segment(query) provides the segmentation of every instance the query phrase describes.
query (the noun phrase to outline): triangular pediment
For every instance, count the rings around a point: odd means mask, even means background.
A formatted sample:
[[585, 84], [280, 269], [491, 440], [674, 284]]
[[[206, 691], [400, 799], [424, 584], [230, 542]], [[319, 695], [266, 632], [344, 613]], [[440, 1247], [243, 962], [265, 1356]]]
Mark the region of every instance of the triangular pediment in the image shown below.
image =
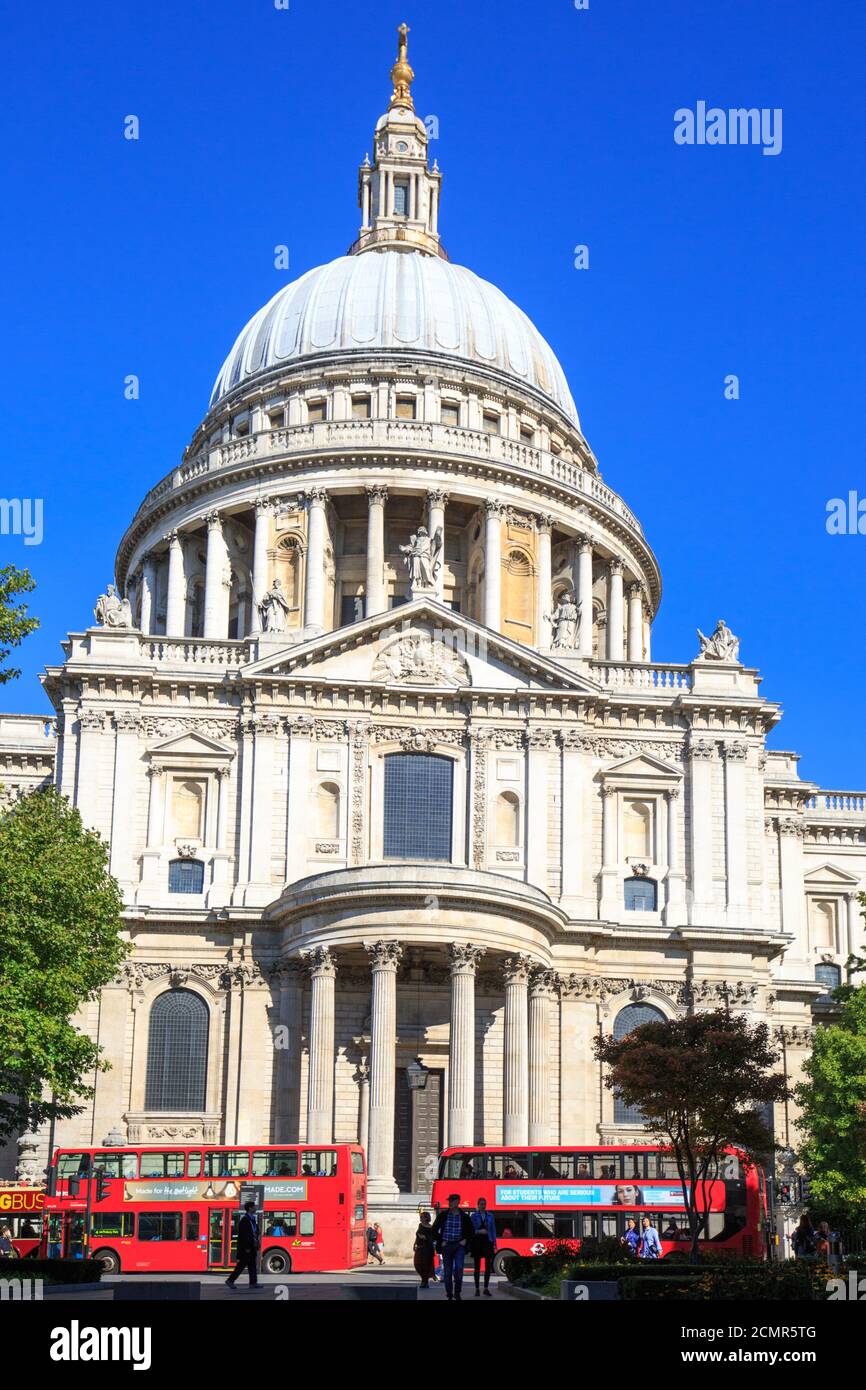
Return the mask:
[[830, 863], [825, 863], [811, 869], [803, 876], [806, 884], [826, 886], [836, 885], [841, 888], [855, 888], [859, 882], [858, 877]]
[[235, 750], [230, 746], [208, 736], [195, 732], [184, 732], [169, 737], [151, 746], [148, 751], [152, 761], [157, 763], [175, 760], [181, 761], [196, 760], [200, 762], [223, 762], [234, 757]]
[[629, 755], [605, 767], [602, 775], [606, 781], [630, 781], [634, 779], [647, 778], [679, 781], [683, 778], [681, 770], [650, 754], [644, 753], [636, 755]]
[[599, 687], [592, 679], [569, 670], [532, 649], [488, 629], [432, 600], [420, 599], [399, 608], [267, 654], [241, 671], [242, 679], [308, 676], [354, 686], [361, 684], [460, 690], [469, 687], [483, 689], [561, 689], [596, 693]]

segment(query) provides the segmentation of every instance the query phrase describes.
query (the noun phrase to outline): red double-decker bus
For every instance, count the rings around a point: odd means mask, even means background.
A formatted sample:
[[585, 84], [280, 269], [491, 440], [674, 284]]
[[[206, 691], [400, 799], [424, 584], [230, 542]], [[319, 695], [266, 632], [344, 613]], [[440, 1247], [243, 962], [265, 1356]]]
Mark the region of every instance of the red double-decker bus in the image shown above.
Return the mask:
[[[682, 1190], [674, 1158], [658, 1146], [492, 1147], [452, 1147], [442, 1152], [431, 1201], [444, 1208], [451, 1193], [458, 1193], [462, 1206], [474, 1209], [482, 1196], [494, 1217], [497, 1234], [496, 1269], [510, 1255], [540, 1254], [557, 1242], [573, 1242], [576, 1251], [584, 1238], [623, 1237], [629, 1217], [640, 1227], [643, 1215], [650, 1215], [661, 1239], [663, 1255], [687, 1249], [690, 1238]], [[706, 1193], [698, 1192], [698, 1209], [708, 1213], [701, 1239], [715, 1249], [748, 1256], [766, 1255], [766, 1197], [763, 1171], [729, 1148], [718, 1179], [706, 1182]]]
[[12, 1244], [18, 1256], [23, 1257], [34, 1254], [38, 1251], [42, 1231], [45, 1194], [41, 1189], [17, 1185], [0, 1184], [0, 1225], [8, 1225], [11, 1231]]
[[107, 1272], [220, 1272], [234, 1266], [242, 1184], [260, 1184], [265, 1188], [262, 1224], [262, 1268], [268, 1273], [310, 1272], [345, 1269], [366, 1263], [366, 1175], [363, 1149], [352, 1144], [273, 1146], [261, 1145], [83, 1148], [58, 1150], [53, 1159], [41, 1253], [47, 1256], [99, 1259]]

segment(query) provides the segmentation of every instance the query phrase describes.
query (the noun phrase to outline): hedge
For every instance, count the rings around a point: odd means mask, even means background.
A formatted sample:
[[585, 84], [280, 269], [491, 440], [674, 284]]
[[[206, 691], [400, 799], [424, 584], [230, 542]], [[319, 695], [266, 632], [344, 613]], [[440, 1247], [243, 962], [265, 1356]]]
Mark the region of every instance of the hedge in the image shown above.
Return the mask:
[[729, 1301], [752, 1300], [775, 1301], [804, 1301], [821, 1300], [826, 1297], [825, 1280], [816, 1278], [813, 1270], [785, 1265], [768, 1265], [763, 1270], [747, 1269], [736, 1271], [697, 1270], [691, 1275], [684, 1270], [676, 1274], [666, 1272], [662, 1277], [648, 1278], [642, 1274], [619, 1279], [619, 1293], [623, 1300], [679, 1299], [689, 1301]]
[[22, 1259], [0, 1261], [0, 1279], [19, 1278], [25, 1280], [40, 1278], [47, 1282], [64, 1284], [91, 1283], [99, 1281], [104, 1271], [102, 1263], [95, 1259], [72, 1259], [50, 1258], [45, 1259], [26, 1257]]

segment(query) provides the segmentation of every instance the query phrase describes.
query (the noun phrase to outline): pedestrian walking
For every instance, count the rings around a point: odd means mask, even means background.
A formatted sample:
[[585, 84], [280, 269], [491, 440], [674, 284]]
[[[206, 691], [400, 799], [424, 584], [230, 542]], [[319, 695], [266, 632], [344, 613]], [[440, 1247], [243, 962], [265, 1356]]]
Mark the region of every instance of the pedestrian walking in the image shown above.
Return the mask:
[[433, 1230], [443, 1261], [446, 1295], [447, 1301], [461, 1301], [463, 1273], [467, 1248], [474, 1235], [474, 1228], [468, 1212], [459, 1209], [460, 1198], [458, 1194], [450, 1194], [448, 1200], [448, 1208], [437, 1215]]
[[626, 1224], [626, 1229], [620, 1241], [621, 1244], [627, 1247], [629, 1253], [633, 1258], [637, 1255], [641, 1237], [636, 1225], [636, 1221], [632, 1218], [628, 1218]]
[[431, 1219], [429, 1211], [421, 1211], [419, 1221], [415, 1234], [414, 1253], [414, 1267], [421, 1281], [420, 1286], [423, 1290], [429, 1287], [430, 1279], [434, 1277], [435, 1259], [435, 1244]]
[[792, 1243], [795, 1256], [800, 1259], [813, 1260], [817, 1259], [817, 1251], [818, 1245], [816, 1233], [808, 1213], [804, 1212], [801, 1216], [798, 1225], [793, 1232]]
[[645, 1216], [642, 1221], [642, 1229], [638, 1246], [638, 1256], [642, 1259], [661, 1259], [661, 1244], [658, 1232], [652, 1224], [651, 1219]]
[[376, 1260], [379, 1265], [383, 1264], [384, 1262], [380, 1247], [381, 1227], [376, 1223], [367, 1228], [367, 1239], [368, 1265], [371, 1257]]
[[491, 1296], [489, 1287], [492, 1264], [496, 1246], [496, 1233], [494, 1217], [487, 1209], [486, 1198], [478, 1197], [476, 1210], [470, 1217], [474, 1232], [470, 1244], [474, 1267], [475, 1296], [480, 1297], [480, 1279], [482, 1262], [484, 1266], [484, 1296]]
[[5, 1222], [0, 1225], [0, 1259], [13, 1259], [17, 1257], [17, 1253], [12, 1242], [12, 1232], [10, 1226]]
[[237, 1239], [237, 1262], [234, 1270], [225, 1282], [228, 1287], [233, 1288], [240, 1274], [245, 1268], [248, 1273], [250, 1288], [258, 1288], [258, 1252], [260, 1243], [259, 1226], [254, 1201], [247, 1201], [244, 1205], [244, 1213], [239, 1220]]

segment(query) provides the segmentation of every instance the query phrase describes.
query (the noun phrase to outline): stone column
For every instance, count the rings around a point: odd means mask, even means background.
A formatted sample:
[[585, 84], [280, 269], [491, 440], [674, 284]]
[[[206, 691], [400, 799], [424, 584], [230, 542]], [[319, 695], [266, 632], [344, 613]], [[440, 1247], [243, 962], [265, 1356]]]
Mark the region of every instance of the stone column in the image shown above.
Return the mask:
[[368, 1186], [371, 1194], [379, 1197], [396, 1195], [398, 1190], [394, 1175], [395, 1078], [396, 1066], [396, 977], [402, 949], [398, 942], [380, 941], [364, 944], [370, 958], [372, 971], [369, 1125], [368, 1158]]
[[552, 970], [536, 967], [530, 975], [528, 1002], [528, 1027], [529, 1049], [528, 1082], [529, 1093], [528, 1116], [528, 1144], [545, 1144], [550, 1142], [548, 1097], [550, 1088], [549, 1059], [550, 1006], [557, 980], [556, 973]]
[[623, 906], [619, 890], [620, 878], [617, 839], [617, 818], [618, 792], [616, 788], [606, 785], [601, 788], [603, 814], [602, 821], [602, 855], [600, 915], [602, 919], [618, 918]]
[[485, 948], [473, 945], [450, 943], [449, 950], [451, 965], [451, 1015], [450, 1020], [448, 1145], [472, 1144], [474, 1140], [475, 1040], [475, 977], [478, 962]]
[[[714, 904], [712, 846], [714, 764], [718, 761], [715, 740], [693, 736], [689, 742], [690, 803], [691, 827], [690, 845], [691, 859], [690, 866], [691, 912], [690, 919], [692, 923], [711, 924], [716, 913]], [[802, 898], [802, 876], [798, 890]]]
[[368, 509], [368, 529], [365, 595], [365, 618], [386, 611], [387, 602], [384, 569], [385, 555], [384, 516], [388, 490], [386, 486], [374, 485], [367, 487]]
[[629, 662], [639, 662], [643, 660], [643, 593], [641, 583], [635, 582], [628, 587], [628, 623], [627, 658]]
[[551, 515], [543, 514], [536, 517], [538, 580], [536, 598], [536, 642], [541, 649], [548, 649], [551, 643], [552, 578], [551, 567], [551, 537], [553, 522]]
[[250, 617], [250, 633], [259, 633], [262, 629], [262, 624], [259, 604], [268, 590], [268, 546], [270, 534], [271, 503], [268, 498], [257, 498], [255, 506], [255, 527], [253, 553], [252, 586], [253, 590]]
[[227, 638], [227, 625], [224, 612], [225, 581], [226, 577], [227, 555], [220, 513], [215, 510], [207, 514], [207, 542], [204, 610], [204, 639], [220, 640]]
[[435, 578], [435, 585], [436, 597], [442, 601], [444, 593], [445, 550], [444, 546], [445, 526], [445, 509], [448, 499], [448, 494], [444, 491], [437, 489], [431, 489], [427, 491], [428, 513], [428, 531], [431, 537], [435, 537], [437, 530], [441, 530], [442, 536], [442, 549], [439, 556], [439, 568]]
[[147, 848], [152, 849], [161, 847], [163, 839], [163, 820], [164, 802], [163, 798], [164, 776], [164, 770], [160, 767], [150, 765], [147, 770], [147, 774], [150, 786], [149, 793], [147, 832]]
[[326, 510], [327, 494], [322, 488], [310, 488], [306, 494], [308, 510], [308, 523], [304, 605], [304, 627], [324, 631]]
[[297, 1143], [299, 1138], [300, 1068], [303, 986], [303, 967], [298, 960], [279, 961], [274, 967], [272, 973], [279, 986], [278, 1019], [281, 1031], [275, 1051], [276, 1084], [274, 1126], [274, 1143]]
[[213, 860], [213, 883], [208, 898], [208, 907], [224, 906], [228, 904], [229, 890], [229, 865], [232, 857], [228, 844], [228, 824], [230, 773], [230, 767], [216, 768], [217, 792], [216, 850]]
[[585, 658], [591, 658], [593, 653], [593, 555], [591, 539], [584, 535], [578, 535], [575, 540], [576, 550], [576, 567], [577, 571], [575, 588], [580, 618], [577, 645], [578, 654]]
[[644, 610], [643, 625], [644, 623], [644, 660], [649, 663], [652, 659], [651, 634], [651, 626], [652, 618], [651, 611], [647, 603]]
[[484, 625], [499, 633], [501, 624], [501, 525], [504, 508], [502, 503], [489, 499], [485, 504], [485, 517], [484, 548], [485, 564], [484, 587]]
[[169, 547], [168, 556], [168, 575], [166, 621], [166, 636], [183, 637], [186, 630], [186, 587], [184, 565], [183, 543], [177, 530], [172, 530], [167, 537]]
[[134, 802], [129, 790], [135, 785], [138, 768], [140, 716], [137, 710], [118, 708], [115, 712], [115, 750], [112, 795], [112, 817], [110, 841], [110, 872], [118, 881], [126, 896], [131, 896], [133, 888], [133, 876], [138, 877], [137, 870], [133, 865], [134, 831]]
[[362, 1058], [357, 1067], [354, 1076], [359, 1088], [359, 1109], [358, 1142], [367, 1152], [369, 1140], [370, 1072], [369, 1066], [366, 1060]]
[[247, 722], [247, 731], [254, 734], [249, 863], [249, 888], [245, 896], [245, 903], [264, 906], [272, 895], [272, 825], [274, 786], [275, 742], [279, 729], [278, 718], [272, 714], [253, 713]]
[[680, 786], [669, 788], [667, 792], [667, 854], [668, 858], [666, 920], [667, 925], [681, 926], [686, 923], [685, 884], [680, 849], [679, 820]]
[[335, 1014], [335, 963], [328, 948], [320, 946], [304, 954], [312, 980], [309, 1043], [309, 1064], [306, 1143], [331, 1143], [333, 1138]]
[[613, 661], [623, 661], [623, 561], [614, 556], [609, 563], [607, 629], [607, 659]]
[[153, 552], [149, 551], [142, 557], [140, 630], [145, 634], [150, 634], [153, 629], [154, 604], [156, 588], [156, 573], [155, 558]]
[[527, 880], [546, 893], [548, 889], [547, 877], [548, 873], [548, 813], [550, 796], [549, 759], [550, 750], [555, 747], [555, 734], [547, 729], [530, 728], [527, 735], [526, 770], [525, 852]]
[[745, 925], [747, 906], [748, 891], [746, 850], [747, 838], [747, 790], [746, 785], [748, 746], [742, 739], [723, 744], [725, 788], [724, 817], [725, 831], [727, 907], [729, 925]]
[[782, 931], [792, 934], [794, 940], [787, 949], [785, 958], [786, 964], [809, 961], [803, 877], [804, 873], [803, 854], [804, 824], [800, 817], [792, 814], [778, 817], [780, 893], [781, 899]]
[[504, 1110], [504, 1144], [524, 1145], [528, 1143], [529, 1077], [528, 1008], [527, 992], [529, 975], [532, 963], [526, 955], [519, 955], [505, 960], [503, 967], [505, 987], [503, 1088]]

